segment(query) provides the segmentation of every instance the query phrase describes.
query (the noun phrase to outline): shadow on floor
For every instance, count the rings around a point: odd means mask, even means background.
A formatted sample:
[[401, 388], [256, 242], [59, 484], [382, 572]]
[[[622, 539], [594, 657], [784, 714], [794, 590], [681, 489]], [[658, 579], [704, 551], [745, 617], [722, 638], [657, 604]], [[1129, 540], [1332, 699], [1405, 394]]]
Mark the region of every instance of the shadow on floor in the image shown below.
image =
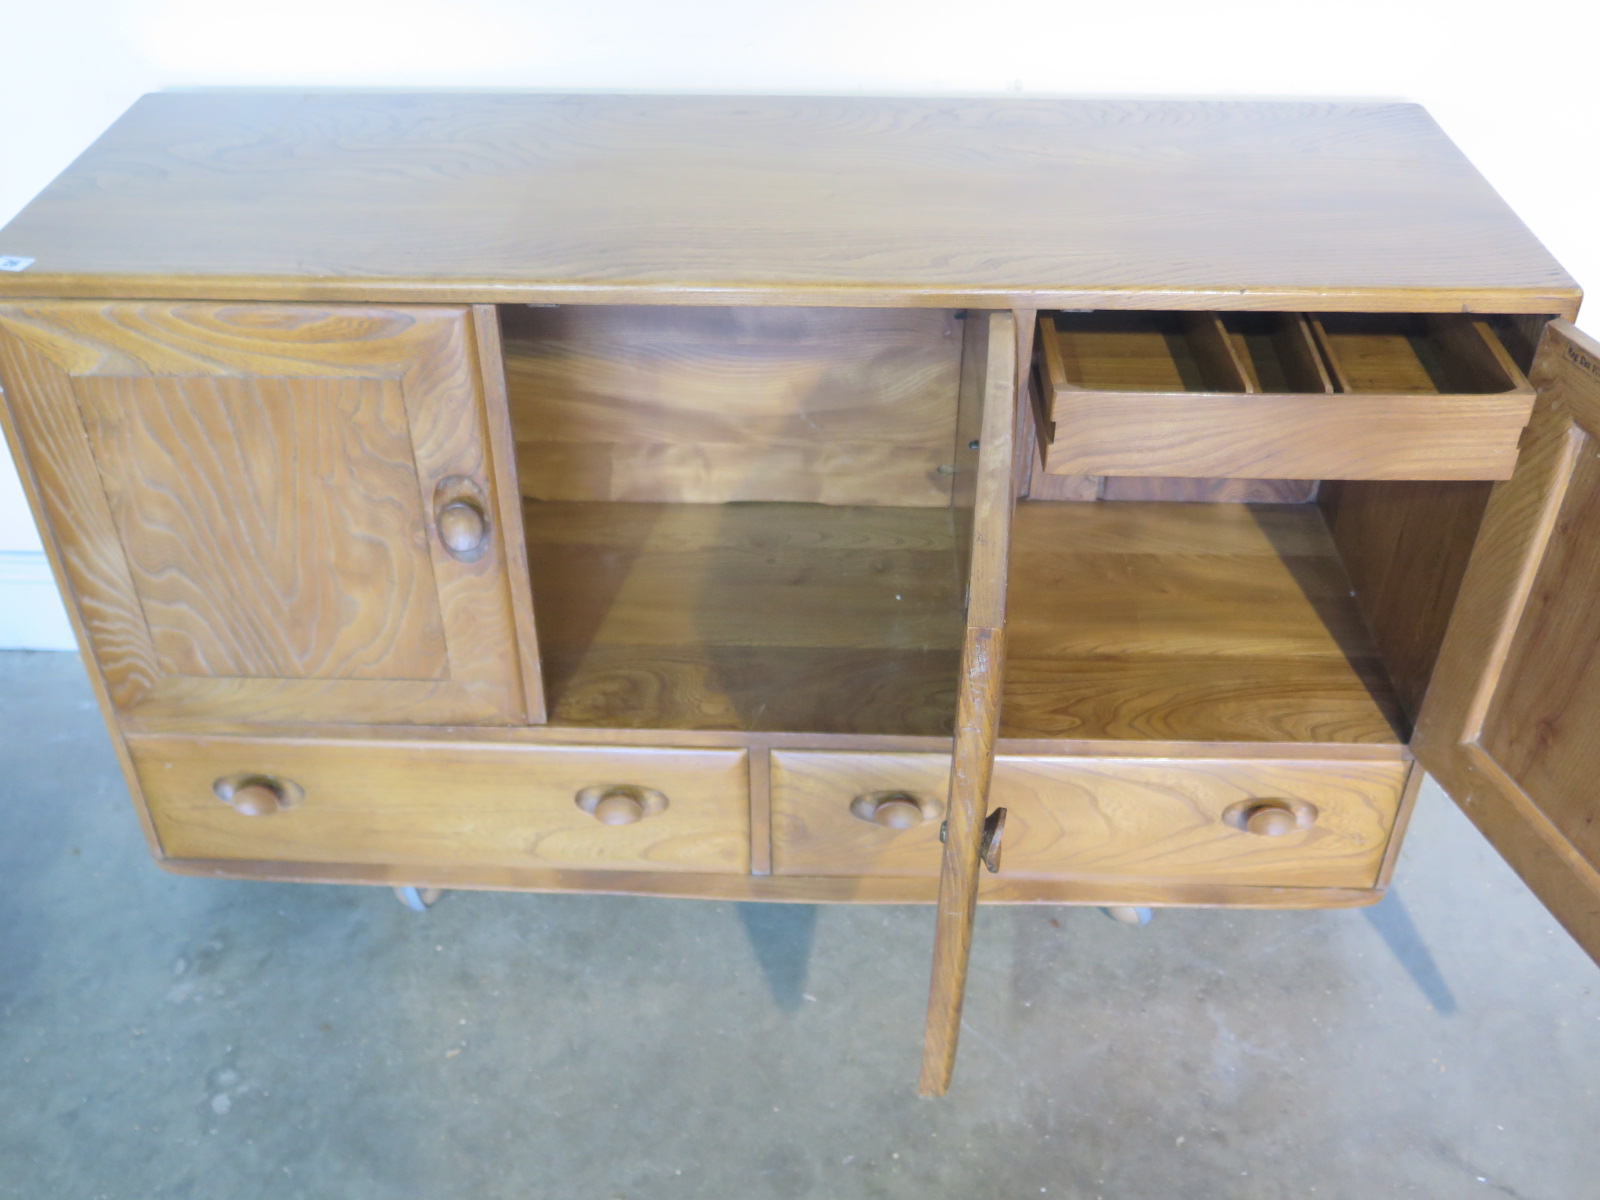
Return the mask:
[[1377, 932], [1433, 1008], [1441, 1015], [1452, 1015], [1459, 1009], [1455, 997], [1399, 895], [1392, 889], [1380, 903], [1361, 910], [1364, 917]]
[[785, 1012], [796, 1011], [801, 1005], [810, 964], [819, 909], [816, 905], [742, 903], [737, 905], [739, 917], [776, 1005]]

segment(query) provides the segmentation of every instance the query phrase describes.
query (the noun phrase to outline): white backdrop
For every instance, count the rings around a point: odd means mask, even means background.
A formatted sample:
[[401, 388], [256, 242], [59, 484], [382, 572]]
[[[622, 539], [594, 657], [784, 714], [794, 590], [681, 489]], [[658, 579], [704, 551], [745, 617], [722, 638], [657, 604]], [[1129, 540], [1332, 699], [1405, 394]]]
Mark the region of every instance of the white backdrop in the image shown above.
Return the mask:
[[[6, 63], [0, 73], [0, 223], [8, 220], [142, 93], [174, 87], [254, 86], [510, 88], [573, 90], [1385, 98], [1421, 101], [1576, 278], [1600, 288], [1600, 213], [1594, 203], [1600, 156], [1589, 135], [1600, 125], [1595, 77], [1600, 8], [1593, 0], [1551, 0], [1523, 10], [1504, 3], [1355, 0], [1320, 6], [1281, 0], [1147, 0], [1085, 4], [1062, 0], [807, 0], [779, 5], [750, 0], [616, 0], [580, 5], [552, 0], [282, 0], [248, 7], [223, 0], [74, 0], [56, 5], [0, 0]], [[71, 645], [14, 472], [0, 462], [0, 647]], [[1600, 331], [1600, 303], [1581, 325]]]

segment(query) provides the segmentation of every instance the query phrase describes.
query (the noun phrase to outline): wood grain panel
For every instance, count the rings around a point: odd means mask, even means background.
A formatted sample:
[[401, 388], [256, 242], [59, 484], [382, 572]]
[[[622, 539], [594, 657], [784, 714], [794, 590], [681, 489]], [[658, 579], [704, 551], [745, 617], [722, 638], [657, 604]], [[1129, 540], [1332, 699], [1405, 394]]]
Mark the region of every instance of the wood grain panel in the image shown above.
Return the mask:
[[[743, 752], [630, 748], [572, 748], [504, 746], [135, 736], [129, 742], [166, 853], [177, 857], [380, 864], [396, 867], [519, 867], [744, 873], [750, 860], [746, 761]], [[243, 772], [289, 779], [304, 789], [303, 801], [268, 817], [244, 817], [216, 798], [211, 785], [220, 777]], [[663, 791], [668, 808], [630, 825], [606, 826], [576, 806], [575, 795], [583, 787], [624, 783]]]
[[[515, 460], [515, 444], [510, 418], [498, 312], [494, 306], [478, 305], [472, 311], [478, 377], [484, 389], [486, 444], [495, 489], [494, 502], [503, 522], [506, 513], [520, 514], [521, 504]], [[513, 620], [515, 624], [526, 714], [530, 723], [543, 724], [547, 715], [525, 538], [508, 535], [500, 540]]]
[[1355, 600], [1372, 633], [1401, 706], [1412, 721], [1418, 716], [1492, 487], [1488, 482], [1330, 481], [1323, 485], [1318, 501], [1355, 593]]
[[1061, 475], [1236, 477], [1250, 479], [1505, 479], [1515, 466], [1519, 438], [1531, 410], [1531, 395], [1442, 397], [1434, 396], [1236, 396], [1126, 397], [1087, 392], [1056, 399], [1054, 440], [1046, 452], [1046, 471]]
[[[295, 862], [265, 860], [168, 858], [158, 864], [172, 873], [199, 877], [387, 886], [416, 885], [504, 891], [589, 893], [751, 902], [932, 904], [938, 881], [929, 878], [757, 876], [676, 871], [640, 871], [513, 867], [485, 864], [438, 866]], [[1234, 907], [1260, 909], [1320, 909], [1371, 905], [1384, 897], [1380, 888], [1314, 888], [1228, 885], [1167, 880], [1158, 882], [1105, 879], [1017, 879], [984, 883], [980, 904], [1162, 905]]]
[[[21, 471], [37, 480], [40, 531], [58, 551], [62, 587], [69, 605], [81, 612], [86, 658], [97, 665], [112, 703], [121, 710], [135, 705], [162, 678], [151, 636], [88, 441], [70, 377], [41, 349], [20, 338], [0, 336], [0, 381], [17, 430], [17, 449]], [[0, 309], [0, 334], [8, 331]]]
[[1579, 290], [1420, 107], [1394, 104], [936, 98], [237, 93], [147, 95], [0, 234], [4, 251], [38, 260], [3, 283], [6, 295], [624, 303], [907, 305], [1072, 308], [1098, 306], [1575, 313]]
[[1579, 448], [1555, 531], [1539, 564], [1483, 725], [1482, 749], [1526, 793], [1540, 798], [1540, 808], [1584, 860], [1600, 864], [1600, 805], [1596, 804], [1595, 782], [1600, 776], [1600, 640], [1595, 633], [1595, 603], [1600, 594], [1600, 557], [1593, 542], [1600, 533], [1600, 445], [1591, 434]]
[[[995, 763], [990, 802], [1009, 811], [1001, 871], [986, 888], [1015, 878], [1104, 879], [1301, 887], [1372, 887], [1389, 840], [1408, 770], [1405, 762], [1142, 761], [1121, 759], [1001, 758]], [[857, 795], [898, 789], [925, 796], [942, 796], [950, 768], [942, 755], [775, 752], [773, 802], [774, 873], [781, 875], [931, 876], [939, 867], [938, 822], [903, 830], [886, 829], [851, 815], [850, 802]], [[1222, 821], [1230, 804], [1274, 798], [1303, 800], [1318, 807], [1314, 826], [1279, 837], [1256, 836]]]
[[1600, 344], [1563, 321], [1547, 326], [1531, 375], [1540, 397], [1518, 472], [1491, 496], [1413, 739], [1420, 758], [1580, 944], [1600, 961], [1600, 845], [1594, 787], [1595, 722], [1600, 716], [1600, 670], [1593, 618], [1595, 588], [1600, 577], [1600, 470]]
[[[488, 421], [471, 318], [461, 309], [55, 302], [0, 308], [0, 365], [73, 590], [82, 598], [98, 658], [118, 706], [159, 715], [302, 721], [502, 722], [530, 717], [503, 543], [520, 518], [497, 503], [497, 471], [487, 455]], [[489, 541], [473, 562], [455, 558], [433, 534], [434, 489], [451, 478], [468, 480], [484, 508]]]
[[[86, 377], [74, 389], [162, 672], [170, 675], [304, 678], [443, 679], [449, 668], [430, 560], [416, 552], [427, 527], [418, 490], [404, 400], [396, 380]], [[370, 614], [372, 619], [353, 624], [351, 613]]]
[[1403, 717], [1320, 515], [1315, 507], [1137, 503], [1055, 504], [1028, 501], [1018, 505], [1013, 538], [1002, 737], [1342, 743], [1395, 743], [1403, 740]]
[[1216, 314], [1096, 312], [1041, 319], [1039, 367], [1049, 442], [1044, 451], [1047, 472], [1071, 477], [1100, 475], [1305, 480], [1341, 478], [1395, 479], [1497, 479], [1509, 476], [1532, 403], [1532, 391], [1486, 322], [1472, 319], [1334, 315], [1310, 323], [1329, 359], [1336, 395], [1296, 316], [1279, 317], [1291, 333], [1255, 333], [1237, 314], [1227, 329]]
[[[1135, 477], [1106, 477], [1098, 498], [1119, 501], [1148, 501], [1203, 503], [1295, 504], [1311, 501], [1317, 493], [1319, 482], [1313, 479], [1186, 478], [1174, 477]], [[1043, 479], [1078, 479], [1084, 477], [1043, 475]], [[1054, 498], [1046, 486], [1043, 498]]]
[[506, 371], [523, 493], [536, 500], [719, 501], [806, 501], [836, 504], [946, 505], [949, 501], [962, 326], [952, 313], [927, 310], [629, 307], [506, 308], [503, 313]]
[[[73, 592], [66, 556], [50, 525], [44, 488], [30, 458], [16, 411], [21, 406], [0, 386], [0, 428], [15, 464], [18, 480], [26, 499], [67, 615], [79, 647], [91, 689], [124, 778], [147, 846], [159, 858], [162, 852], [144, 797], [137, 781], [109, 681], [97, 655], [97, 639], [88, 622], [87, 605]], [[43, 418], [47, 425], [71, 412], [69, 405], [52, 410], [47, 406], [32, 415]], [[45, 463], [57, 485], [73, 478], [61, 472], [59, 462]], [[37, 359], [25, 346], [12, 360], [26, 366]], [[50, 387], [48, 374], [24, 377], [30, 382]], [[76, 448], [82, 453], [81, 439]], [[93, 566], [92, 559], [82, 565]]]
[[1012, 313], [988, 314], [978, 460], [973, 491], [970, 552], [966, 560], [966, 612], [942, 856], [930, 986], [920, 1084], [922, 1095], [942, 1095], [948, 1089], [954, 1066], [975, 915], [982, 834], [989, 809], [988, 793], [998, 727], [1005, 656], [1006, 603], [1012, 520], [1017, 495], [1019, 467], [1014, 438], [1020, 423], [1017, 388], [1019, 340]]

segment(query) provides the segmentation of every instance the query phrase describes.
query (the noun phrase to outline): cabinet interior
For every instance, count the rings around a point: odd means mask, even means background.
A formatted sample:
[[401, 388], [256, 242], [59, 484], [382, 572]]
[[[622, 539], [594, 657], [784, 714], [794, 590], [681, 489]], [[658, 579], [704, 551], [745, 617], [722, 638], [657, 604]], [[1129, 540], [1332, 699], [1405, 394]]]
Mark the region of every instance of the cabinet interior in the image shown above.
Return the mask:
[[[506, 307], [500, 310], [506, 379], [548, 715], [552, 725], [944, 737], [952, 732], [961, 648], [975, 434], [981, 414], [982, 350], [961, 313], [943, 310], [648, 307]], [[1067, 490], [1076, 500], [1022, 498], [1013, 521], [1002, 739], [1394, 744], [1408, 739], [1491, 486], [1479, 479], [1214, 480], [1130, 475]], [[1064, 370], [1074, 386], [1097, 392], [1490, 393], [1503, 388], [1479, 355], [1458, 353], [1461, 324], [1417, 315], [1047, 313], [1072, 349]], [[1509, 357], [1525, 368], [1536, 325], [1492, 321]], [[1298, 503], [1189, 502], [1194, 496], [1290, 496]], [[1060, 495], [1038, 459], [1031, 495]], [[1037, 440], [1050, 438], [1048, 413], [1034, 395]]]

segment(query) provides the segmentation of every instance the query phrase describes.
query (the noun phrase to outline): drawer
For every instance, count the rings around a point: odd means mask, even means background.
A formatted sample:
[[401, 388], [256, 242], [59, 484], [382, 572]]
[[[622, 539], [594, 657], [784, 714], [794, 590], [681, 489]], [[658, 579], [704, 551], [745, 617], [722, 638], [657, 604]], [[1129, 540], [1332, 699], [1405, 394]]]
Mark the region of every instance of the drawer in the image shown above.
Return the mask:
[[1464, 315], [1084, 312], [1040, 318], [1035, 361], [1037, 412], [1047, 472], [1066, 475], [1290, 479], [1503, 479], [1510, 475], [1533, 402], [1533, 389], [1485, 319]]
[[[1000, 877], [1320, 887], [1373, 886], [1395, 817], [1409, 764], [1401, 761], [1188, 760], [1002, 757], [995, 764], [990, 805], [1008, 808]], [[948, 759], [943, 755], [776, 751], [773, 756], [772, 813], [774, 874], [937, 877], [940, 863], [938, 829], [948, 782]], [[888, 828], [868, 818], [884, 803], [899, 805], [881, 817], [909, 827]], [[906, 793], [916, 804], [899, 801], [895, 793]]]
[[[287, 740], [137, 736], [129, 739], [134, 764], [166, 857], [184, 858], [423, 865], [494, 865], [582, 869], [745, 873], [749, 858], [748, 775], [743, 751], [555, 747], [447, 743]], [[272, 796], [247, 787], [255, 776], [281, 781], [286, 806], [246, 816], [217, 795], [232, 788], [240, 808], [274, 808]], [[601, 805], [601, 816], [626, 823], [607, 824], [578, 805], [580, 793], [591, 806], [610, 789], [631, 788]]]

